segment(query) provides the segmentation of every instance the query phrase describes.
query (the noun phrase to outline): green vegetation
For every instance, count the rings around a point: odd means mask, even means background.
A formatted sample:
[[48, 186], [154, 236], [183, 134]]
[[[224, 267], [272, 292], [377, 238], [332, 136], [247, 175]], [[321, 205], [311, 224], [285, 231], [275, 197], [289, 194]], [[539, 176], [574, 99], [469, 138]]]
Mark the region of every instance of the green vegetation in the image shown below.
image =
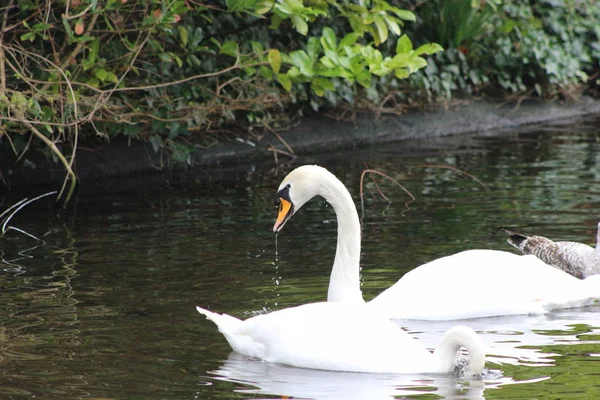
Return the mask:
[[73, 169], [78, 140], [105, 141], [118, 136], [149, 141], [156, 151], [167, 149], [175, 160], [189, 162], [191, 152], [214, 135], [237, 130], [252, 135], [276, 131], [307, 110], [339, 109], [396, 110], [397, 106], [444, 100], [461, 93], [509, 93], [573, 97], [589, 82], [595, 84], [600, 58], [600, 10], [592, 0], [532, 0], [528, 2], [491, 0], [442, 0], [393, 2], [382, 0], [233, 0], [223, 1], [159, 0], [137, 1], [117, 0], [9, 0], [0, 10], [0, 146], [4, 154], [23, 161], [32, 149], [39, 149], [69, 172], [65, 185], [69, 197], [76, 179]]

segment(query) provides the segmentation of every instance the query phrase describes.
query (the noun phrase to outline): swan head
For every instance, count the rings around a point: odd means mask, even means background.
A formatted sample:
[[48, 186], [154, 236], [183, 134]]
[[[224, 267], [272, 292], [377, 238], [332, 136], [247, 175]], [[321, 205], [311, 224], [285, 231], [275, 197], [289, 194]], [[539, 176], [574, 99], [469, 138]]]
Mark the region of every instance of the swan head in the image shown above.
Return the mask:
[[314, 165], [305, 165], [295, 169], [288, 174], [280, 184], [275, 200], [275, 204], [279, 209], [277, 218], [272, 230], [277, 233], [282, 229], [285, 224], [294, 214], [298, 210], [307, 202], [314, 197], [320, 194], [321, 185], [320, 180], [326, 175], [332, 174], [324, 168]]

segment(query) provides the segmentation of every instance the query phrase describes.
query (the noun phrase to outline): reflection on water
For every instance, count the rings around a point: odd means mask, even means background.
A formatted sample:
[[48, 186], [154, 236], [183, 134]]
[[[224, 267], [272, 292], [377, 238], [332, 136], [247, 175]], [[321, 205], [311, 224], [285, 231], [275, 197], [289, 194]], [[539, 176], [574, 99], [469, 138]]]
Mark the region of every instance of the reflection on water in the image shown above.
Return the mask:
[[381, 399], [420, 394], [433, 394], [445, 397], [459, 396], [466, 399], [481, 399], [486, 385], [497, 385], [509, 379], [484, 379], [484, 381], [474, 379], [468, 380], [457, 380], [454, 376], [431, 375], [365, 374], [314, 370], [290, 367], [249, 358], [232, 352], [222, 366], [218, 369], [210, 372], [214, 379], [242, 384], [245, 387], [235, 390], [240, 393], [251, 394], [284, 395], [299, 398], [336, 399]]
[[[84, 187], [75, 209], [56, 217], [49, 202], [34, 203], [15, 216], [11, 223], [45, 241], [40, 242], [14, 232], [0, 240], [0, 398], [8, 398], [220, 398], [235, 398], [292, 396], [299, 398], [387, 398], [424, 394], [454, 398], [488, 398], [577, 397], [600, 398], [600, 388], [596, 380], [600, 357], [600, 306], [558, 311], [544, 315], [460, 321], [481, 333], [489, 351], [488, 374], [481, 380], [464, 381], [450, 376], [345, 374], [290, 368], [236, 356], [212, 323], [201, 318], [193, 308], [196, 304], [244, 318], [258, 313], [325, 299], [335, 247], [336, 225], [332, 209], [319, 199], [308, 203], [278, 237], [278, 258], [271, 229], [275, 213], [271, 203], [278, 184], [291, 166], [278, 170], [267, 164], [192, 172], [160, 178], [140, 176], [127, 182], [103, 182], [110, 194]], [[595, 121], [575, 125], [485, 137], [466, 137], [397, 143], [340, 154], [303, 157], [298, 161], [326, 165], [348, 185], [358, 205], [358, 182], [365, 163], [388, 173], [414, 193], [416, 200], [404, 206], [409, 197], [389, 182], [367, 178], [363, 227], [362, 290], [369, 300], [411, 269], [434, 258], [472, 248], [491, 248], [513, 251], [497, 227], [510, 227], [555, 238], [593, 244], [600, 210], [600, 148]], [[401, 321], [394, 321], [433, 349], [453, 322]], [[0, 210], [24, 197], [47, 191], [43, 188], [36, 193], [16, 193], [0, 198]], [[447, 165], [468, 172], [482, 181], [486, 187], [452, 169], [435, 168], [430, 165]], [[392, 201], [391, 205], [380, 197], [379, 189]], [[509, 297], [512, 288], [502, 288]]]

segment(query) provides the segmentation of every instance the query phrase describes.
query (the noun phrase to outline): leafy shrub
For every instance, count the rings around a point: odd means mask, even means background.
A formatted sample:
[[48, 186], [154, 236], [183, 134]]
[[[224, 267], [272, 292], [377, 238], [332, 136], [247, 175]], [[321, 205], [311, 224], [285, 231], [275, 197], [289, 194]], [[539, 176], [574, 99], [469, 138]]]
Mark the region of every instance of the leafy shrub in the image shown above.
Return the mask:
[[[595, 0], [531, 0], [527, 1], [505, 0], [500, 4], [476, 7], [469, 11], [466, 5], [469, 0], [428, 1], [415, 11], [424, 19], [416, 23], [415, 30], [417, 36], [430, 40], [436, 40], [450, 48], [446, 52], [437, 54], [427, 68], [411, 76], [408, 83], [420, 87], [429, 99], [450, 98], [456, 92], [473, 93], [489, 87], [498, 87], [510, 93], [533, 91], [540, 96], [553, 96], [560, 92], [568, 95], [569, 88], [588, 82], [588, 77], [600, 71], [600, 8]], [[449, 12], [446, 8], [455, 3], [461, 3], [454, 15], [455, 20], [446, 17]], [[476, 20], [475, 29], [465, 29], [466, 21]]]
[[[106, 138], [122, 135], [132, 138], [149, 140], [155, 149], [168, 148], [176, 160], [188, 161], [192, 146], [185, 141], [186, 136], [199, 135], [221, 127], [226, 123], [259, 124], [267, 127], [274, 123], [273, 116], [289, 108], [289, 103], [326, 96], [341, 86], [355, 90], [356, 84], [370, 89], [372, 77], [393, 74], [401, 80], [427, 65], [423, 56], [441, 51], [439, 44], [425, 44], [414, 49], [410, 38], [400, 33], [405, 21], [415, 21], [414, 14], [382, 0], [368, 0], [357, 3], [347, 0], [232, 0], [202, 3], [179, 0], [163, 1], [89, 0], [12, 0], [2, 9], [4, 38], [0, 45], [0, 116], [2, 120], [0, 131], [15, 154], [20, 157], [27, 149], [42, 145], [63, 163], [74, 184], [75, 176], [72, 167], [79, 136]], [[376, 47], [386, 42], [392, 34], [398, 37], [391, 53], [383, 53]]]

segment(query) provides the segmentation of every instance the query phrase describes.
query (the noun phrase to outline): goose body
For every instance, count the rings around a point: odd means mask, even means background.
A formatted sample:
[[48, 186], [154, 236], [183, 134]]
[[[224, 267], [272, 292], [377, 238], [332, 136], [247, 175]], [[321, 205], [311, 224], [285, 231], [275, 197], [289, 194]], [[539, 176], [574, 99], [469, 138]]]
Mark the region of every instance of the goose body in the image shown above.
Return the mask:
[[[432, 261], [407, 273], [396, 283], [367, 304], [370, 310], [391, 319], [419, 319], [444, 320], [526, 314], [540, 314], [552, 309], [573, 307], [591, 304], [600, 297], [600, 277], [580, 280], [547, 264], [531, 255], [518, 255], [503, 251], [489, 250], [468, 250]], [[331, 274], [327, 300], [355, 304], [364, 303], [360, 287], [360, 262], [361, 228], [355, 205], [347, 189], [333, 174], [320, 166], [306, 165], [297, 168], [288, 174], [279, 187], [276, 202], [279, 206], [279, 213], [273, 229], [278, 233], [295, 212], [314, 196], [322, 196], [336, 211], [338, 226], [337, 248]]]
[[363, 305], [346, 304], [337, 302], [323, 302], [303, 305], [253, 317], [243, 321], [225, 314], [219, 314], [197, 307], [198, 312], [215, 323], [235, 352], [266, 361], [298, 367], [336, 371], [382, 373], [451, 373], [456, 367], [456, 356], [459, 349], [464, 346], [469, 352], [470, 361], [467, 374], [474, 375], [482, 373], [485, 362], [485, 353], [482, 339], [469, 327], [457, 326], [449, 329], [433, 354], [419, 342], [389, 320], [370, 311]]
[[566, 241], [553, 241], [543, 236], [528, 236], [507, 230], [503, 229], [509, 236], [508, 243], [515, 247], [525, 254], [531, 254], [548, 264], [560, 269], [578, 278], [586, 278], [593, 275], [600, 274], [600, 224], [599, 222], [597, 232], [595, 248], [582, 243]]

